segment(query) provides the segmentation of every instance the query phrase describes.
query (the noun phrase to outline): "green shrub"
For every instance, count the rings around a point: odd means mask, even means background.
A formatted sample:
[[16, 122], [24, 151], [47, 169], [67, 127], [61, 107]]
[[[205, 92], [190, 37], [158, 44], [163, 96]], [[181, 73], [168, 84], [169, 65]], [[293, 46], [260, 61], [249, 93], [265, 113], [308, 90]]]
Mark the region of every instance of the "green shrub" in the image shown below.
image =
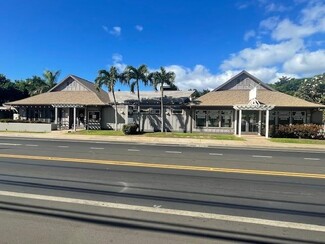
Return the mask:
[[314, 139], [325, 139], [325, 132], [322, 125], [310, 124], [297, 124], [293, 125], [285, 125], [273, 126], [270, 128], [272, 137], [285, 138], [293, 138]]
[[138, 134], [137, 133], [137, 129], [138, 131], [139, 125], [137, 124], [124, 124], [122, 128], [123, 133], [126, 135]]

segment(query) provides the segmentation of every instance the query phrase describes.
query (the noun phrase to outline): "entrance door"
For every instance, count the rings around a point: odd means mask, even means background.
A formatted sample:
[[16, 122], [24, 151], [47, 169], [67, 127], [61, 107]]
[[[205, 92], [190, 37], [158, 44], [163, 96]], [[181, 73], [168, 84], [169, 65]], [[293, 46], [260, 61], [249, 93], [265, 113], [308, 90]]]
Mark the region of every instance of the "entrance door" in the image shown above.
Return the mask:
[[242, 115], [241, 128], [243, 133], [251, 133], [253, 134], [258, 133], [258, 125], [259, 117], [258, 119], [259, 114], [258, 111], [256, 111], [244, 110], [243, 112], [242, 110]]

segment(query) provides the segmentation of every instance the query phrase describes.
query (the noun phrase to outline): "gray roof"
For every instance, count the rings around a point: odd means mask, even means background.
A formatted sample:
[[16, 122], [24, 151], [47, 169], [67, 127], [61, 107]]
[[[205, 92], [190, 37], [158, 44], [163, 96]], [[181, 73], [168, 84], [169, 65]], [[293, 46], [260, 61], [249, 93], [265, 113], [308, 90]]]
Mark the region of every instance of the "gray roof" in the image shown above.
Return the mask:
[[[48, 92], [37, 95], [16, 101], [5, 103], [11, 105], [48, 105], [65, 104], [90, 105], [106, 105], [110, 103], [109, 97], [107, 93], [102, 89], [97, 90], [94, 83], [81, 78], [74, 75], [70, 75], [64, 79], [51, 89]], [[64, 82], [69, 78], [73, 79], [87, 89], [85, 91], [56, 91], [56, 88], [60, 86]]]
[[[177, 99], [189, 99], [194, 92], [195, 91], [164, 91], [164, 98]], [[129, 91], [115, 91], [116, 102], [122, 104], [129, 100], [137, 100], [137, 93], [132, 93]], [[140, 91], [140, 99], [143, 100], [159, 100], [161, 97], [161, 92], [159, 91]], [[109, 93], [109, 98], [113, 103], [113, 98], [112, 93]]]
[[[249, 90], [227, 90], [221, 91], [210, 92], [196, 99], [197, 106], [233, 106], [239, 104], [248, 104], [249, 100]], [[272, 105], [279, 107], [290, 107], [295, 108], [293, 107], [325, 108], [325, 105], [309, 102], [299, 98], [295, 97], [277, 91], [261, 90], [257, 90], [257, 99], [261, 104]]]

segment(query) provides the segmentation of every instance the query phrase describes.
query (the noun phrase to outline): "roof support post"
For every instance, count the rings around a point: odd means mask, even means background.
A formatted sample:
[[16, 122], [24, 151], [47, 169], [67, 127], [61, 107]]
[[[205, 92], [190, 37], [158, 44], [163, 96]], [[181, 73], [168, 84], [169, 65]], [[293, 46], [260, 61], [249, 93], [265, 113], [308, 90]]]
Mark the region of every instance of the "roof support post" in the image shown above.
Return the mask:
[[265, 138], [269, 138], [269, 110], [266, 110], [266, 121], [265, 134]]
[[57, 124], [58, 124], [58, 109], [59, 108], [55, 107], [55, 119], [54, 123]]
[[238, 134], [237, 133], [238, 122], [237, 121], [237, 112], [238, 114], [237, 110], [234, 110], [235, 115], [234, 116], [234, 121], [233, 125], [234, 129], [234, 135]]
[[242, 128], [241, 127], [242, 115], [242, 111], [240, 108], [239, 112], [239, 116], [238, 127], [238, 136], [241, 137], [241, 132]]
[[259, 110], [259, 114], [258, 129], [258, 134], [260, 137], [261, 133], [261, 126], [262, 128], [261, 124], [262, 126], [261, 122], [262, 112], [263, 111]]
[[76, 107], [73, 107], [73, 130], [76, 131]]

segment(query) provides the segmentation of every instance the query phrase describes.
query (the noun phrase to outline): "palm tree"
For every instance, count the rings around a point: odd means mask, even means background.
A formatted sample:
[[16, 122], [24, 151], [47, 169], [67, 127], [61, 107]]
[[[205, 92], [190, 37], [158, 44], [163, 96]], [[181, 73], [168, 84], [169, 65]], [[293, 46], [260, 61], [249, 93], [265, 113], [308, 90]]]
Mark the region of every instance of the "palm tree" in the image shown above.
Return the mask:
[[119, 80], [120, 82], [123, 74], [119, 74], [117, 68], [113, 66], [112, 66], [109, 71], [105, 70], [101, 70], [98, 72], [98, 76], [95, 80], [95, 84], [97, 88], [98, 89], [104, 85], [105, 86], [108, 88], [108, 92], [111, 92], [113, 97], [115, 110], [115, 130], [117, 130], [117, 115], [118, 117], [117, 104], [115, 94], [115, 86]]
[[57, 71], [53, 72], [49, 70], [45, 70], [43, 74], [44, 80], [45, 80], [46, 88], [44, 89], [49, 90], [55, 86], [58, 78], [60, 74], [60, 71]]
[[124, 72], [124, 76], [127, 82], [129, 83], [131, 92], [134, 93], [135, 88], [137, 89], [138, 107], [139, 123], [139, 132], [140, 130], [141, 119], [140, 110], [141, 112], [140, 103], [140, 98], [139, 83], [141, 80], [144, 85], [148, 85], [148, 70], [147, 66], [143, 64], [136, 68], [132, 66], [127, 66]]
[[174, 88], [176, 88], [175, 84], [174, 83], [176, 76], [174, 72], [167, 72], [164, 67], [161, 67], [160, 70], [152, 73], [148, 77], [153, 86], [156, 91], [158, 90], [157, 87], [160, 86], [161, 98], [161, 132], [164, 132], [164, 114], [163, 93], [164, 89], [163, 88], [164, 84]]

